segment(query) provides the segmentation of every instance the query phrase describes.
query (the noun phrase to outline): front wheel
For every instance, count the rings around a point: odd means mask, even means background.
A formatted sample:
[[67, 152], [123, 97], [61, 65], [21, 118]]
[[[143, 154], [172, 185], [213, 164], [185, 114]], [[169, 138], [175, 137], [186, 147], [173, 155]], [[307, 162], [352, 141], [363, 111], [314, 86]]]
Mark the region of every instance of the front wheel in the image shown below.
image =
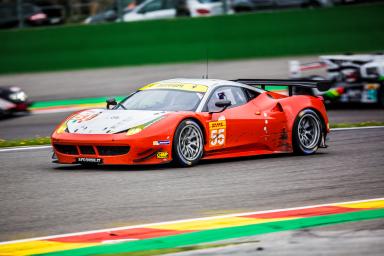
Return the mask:
[[322, 132], [322, 124], [320, 119], [317, 113], [310, 109], [306, 109], [301, 111], [297, 117], [294, 124], [293, 131], [293, 146], [295, 154], [307, 155], [314, 154], [317, 150], [321, 142]]
[[204, 144], [203, 135], [200, 126], [193, 120], [188, 119], [181, 122], [177, 128], [175, 134], [173, 141], [173, 155], [174, 161], [178, 164], [182, 166], [191, 166], [197, 164], [203, 156]]

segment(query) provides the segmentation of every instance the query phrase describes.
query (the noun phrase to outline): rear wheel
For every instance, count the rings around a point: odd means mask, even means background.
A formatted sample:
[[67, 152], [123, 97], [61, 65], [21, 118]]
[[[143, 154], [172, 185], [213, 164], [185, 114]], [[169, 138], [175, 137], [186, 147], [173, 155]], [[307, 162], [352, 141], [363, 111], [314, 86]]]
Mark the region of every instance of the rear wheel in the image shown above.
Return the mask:
[[384, 82], [381, 82], [380, 85], [380, 89], [378, 91], [378, 103], [379, 107], [384, 108]]
[[310, 109], [305, 109], [298, 115], [295, 121], [293, 129], [293, 143], [294, 153], [304, 155], [314, 154], [317, 150], [321, 142], [322, 132], [322, 124], [320, 119], [317, 113]]
[[201, 129], [197, 123], [192, 120], [188, 119], [181, 122], [177, 128], [175, 134], [173, 142], [173, 155], [174, 161], [178, 164], [182, 166], [191, 166], [197, 164], [203, 156], [204, 143], [203, 136]]

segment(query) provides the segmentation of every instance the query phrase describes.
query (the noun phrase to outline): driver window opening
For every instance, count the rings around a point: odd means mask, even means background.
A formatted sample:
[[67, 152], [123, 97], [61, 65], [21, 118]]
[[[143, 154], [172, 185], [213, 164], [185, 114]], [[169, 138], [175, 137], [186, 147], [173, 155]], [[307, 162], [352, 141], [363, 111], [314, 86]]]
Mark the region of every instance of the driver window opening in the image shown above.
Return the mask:
[[215, 90], [208, 101], [206, 109], [206, 111], [211, 112], [220, 111], [220, 108], [216, 107], [215, 103], [220, 100], [227, 100], [231, 101], [231, 106], [228, 108], [230, 108], [242, 105], [248, 102], [248, 95], [247, 97], [241, 87], [236, 87], [224, 86], [226, 87], [221, 87]]

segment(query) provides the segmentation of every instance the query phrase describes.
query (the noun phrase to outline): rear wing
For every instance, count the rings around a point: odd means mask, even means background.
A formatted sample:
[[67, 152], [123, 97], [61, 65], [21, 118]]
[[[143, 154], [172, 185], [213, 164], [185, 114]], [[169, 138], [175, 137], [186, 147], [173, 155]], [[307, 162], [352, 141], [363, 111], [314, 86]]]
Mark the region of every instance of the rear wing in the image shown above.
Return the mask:
[[288, 88], [289, 96], [293, 96], [293, 87], [311, 88], [315, 88], [319, 90], [320, 91], [325, 91], [329, 90], [331, 86], [331, 82], [329, 81], [324, 80], [320, 81], [308, 80], [301, 79], [303, 80], [294, 80], [272, 79], [238, 79], [236, 80], [232, 80], [232, 81], [252, 86], [258, 86], [262, 89], [265, 90], [265, 86], [287, 86]]

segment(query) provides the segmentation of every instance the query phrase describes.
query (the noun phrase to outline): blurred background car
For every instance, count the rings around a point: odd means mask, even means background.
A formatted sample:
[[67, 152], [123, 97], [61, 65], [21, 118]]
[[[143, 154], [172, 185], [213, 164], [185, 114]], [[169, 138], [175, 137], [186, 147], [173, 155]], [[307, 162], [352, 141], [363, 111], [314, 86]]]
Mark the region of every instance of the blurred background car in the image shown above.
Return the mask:
[[137, 21], [142, 20], [161, 19], [165, 19], [172, 18], [176, 17], [176, 10], [174, 2], [171, 0], [147, 0], [131, 10], [125, 13], [123, 17], [123, 21]]
[[[192, 16], [190, 17], [209, 16], [220, 15], [225, 13], [225, 8], [221, 0], [147, 0], [129, 12], [124, 15], [124, 21], [148, 20], [153, 19], [162, 19], [173, 18], [177, 16]], [[227, 13], [233, 13], [232, 9], [229, 6], [229, 2], [226, 2], [228, 7]]]
[[[54, 5], [49, 2], [45, 2], [41, 1], [41, 6], [35, 4], [30, 2], [24, 1], [21, 6], [21, 12], [20, 16], [22, 17], [24, 27], [60, 24], [64, 23], [64, 7], [60, 5]], [[10, 1], [12, 2], [0, 3], [0, 28], [13, 28], [19, 26], [19, 20], [18, 7], [16, 1]]]
[[329, 6], [333, 5], [333, 0], [233, 0], [233, 9], [237, 12], [241, 12], [258, 10], [265, 9], [287, 8], [292, 7], [310, 7]]
[[18, 112], [27, 112], [28, 108], [31, 103], [28, 98], [27, 94], [22, 90], [18, 87], [14, 86], [6, 86], [4, 87], [0, 87], [0, 117], [3, 117]]
[[131, 11], [138, 5], [144, 2], [144, 0], [122, 0], [118, 1], [114, 1], [110, 4], [106, 6], [101, 10], [95, 14], [90, 16], [86, 18], [84, 22], [85, 24], [89, 24], [109, 22], [114, 22], [118, 20], [118, 15], [119, 9], [121, 9], [123, 14], [123, 15], [130, 12]]
[[[40, 0], [34, 0], [32, 3], [36, 4], [42, 11], [42, 12], [46, 14], [48, 19], [48, 25], [50, 25], [63, 24], [66, 20], [66, 16], [67, 12], [64, 5], [62, 4], [58, 4], [63, 1]], [[23, 1], [26, 2], [28, 1]]]
[[141, 0], [134, 1], [130, 0], [122, 0], [119, 7], [115, 1], [113, 5], [106, 6], [106, 8], [95, 15], [89, 17], [83, 22], [87, 24], [93, 23], [112, 22], [118, 21], [118, 11], [120, 6], [123, 13], [123, 21], [137, 21], [142, 20], [165, 19], [186, 16], [194, 17], [220, 15], [225, 13], [225, 8], [227, 8], [227, 13], [233, 13], [228, 0], [225, 7], [222, 0], [149, 0], [145, 1]]
[[[190, 15], [193, 17], [200, 16], [206, 16], [221, 15], [225, 13], [230, 14], [234, 12], [229, 1], [223, 2], [225, 1], [219, 0], [187, 0], [188, 7], [190, 11]], [[226, 6], [223, 5], [226, 4]]]
[[[384, 108], [384, 55], [381, 53], [367, 54], [349, 54], [331, 55], [327, 55], [319, 56], [319, 61], [308, 63], [301, 63], [297, 61], [290, 61], [290, 76], [294, 79], [301, 78], [313, 80], [328, 80], [332, 82], [332, 87], [329, 91], [322, 93], [316, 90], [297, 91], [295, 93], [315, 95], [324, 97], [326, 103], [332, 104], [341, 103], [353, 103], [376, 104]], [[323, 76], [313, 73], [307, 76], [303, 76], [303, 72], [309, 71], [313, 71], [326, 68], [326, 72]]]
[[[24, 3], [22, 6], [22, 18], [25, 26], [37, 26], [46, 24], [49, 22], [48, 17], [38, 6], [28, 3]], [[0, 28], [13, 28], [19, 25], [18, 9], [16, 3], [5, 3], [0, 5]]]

